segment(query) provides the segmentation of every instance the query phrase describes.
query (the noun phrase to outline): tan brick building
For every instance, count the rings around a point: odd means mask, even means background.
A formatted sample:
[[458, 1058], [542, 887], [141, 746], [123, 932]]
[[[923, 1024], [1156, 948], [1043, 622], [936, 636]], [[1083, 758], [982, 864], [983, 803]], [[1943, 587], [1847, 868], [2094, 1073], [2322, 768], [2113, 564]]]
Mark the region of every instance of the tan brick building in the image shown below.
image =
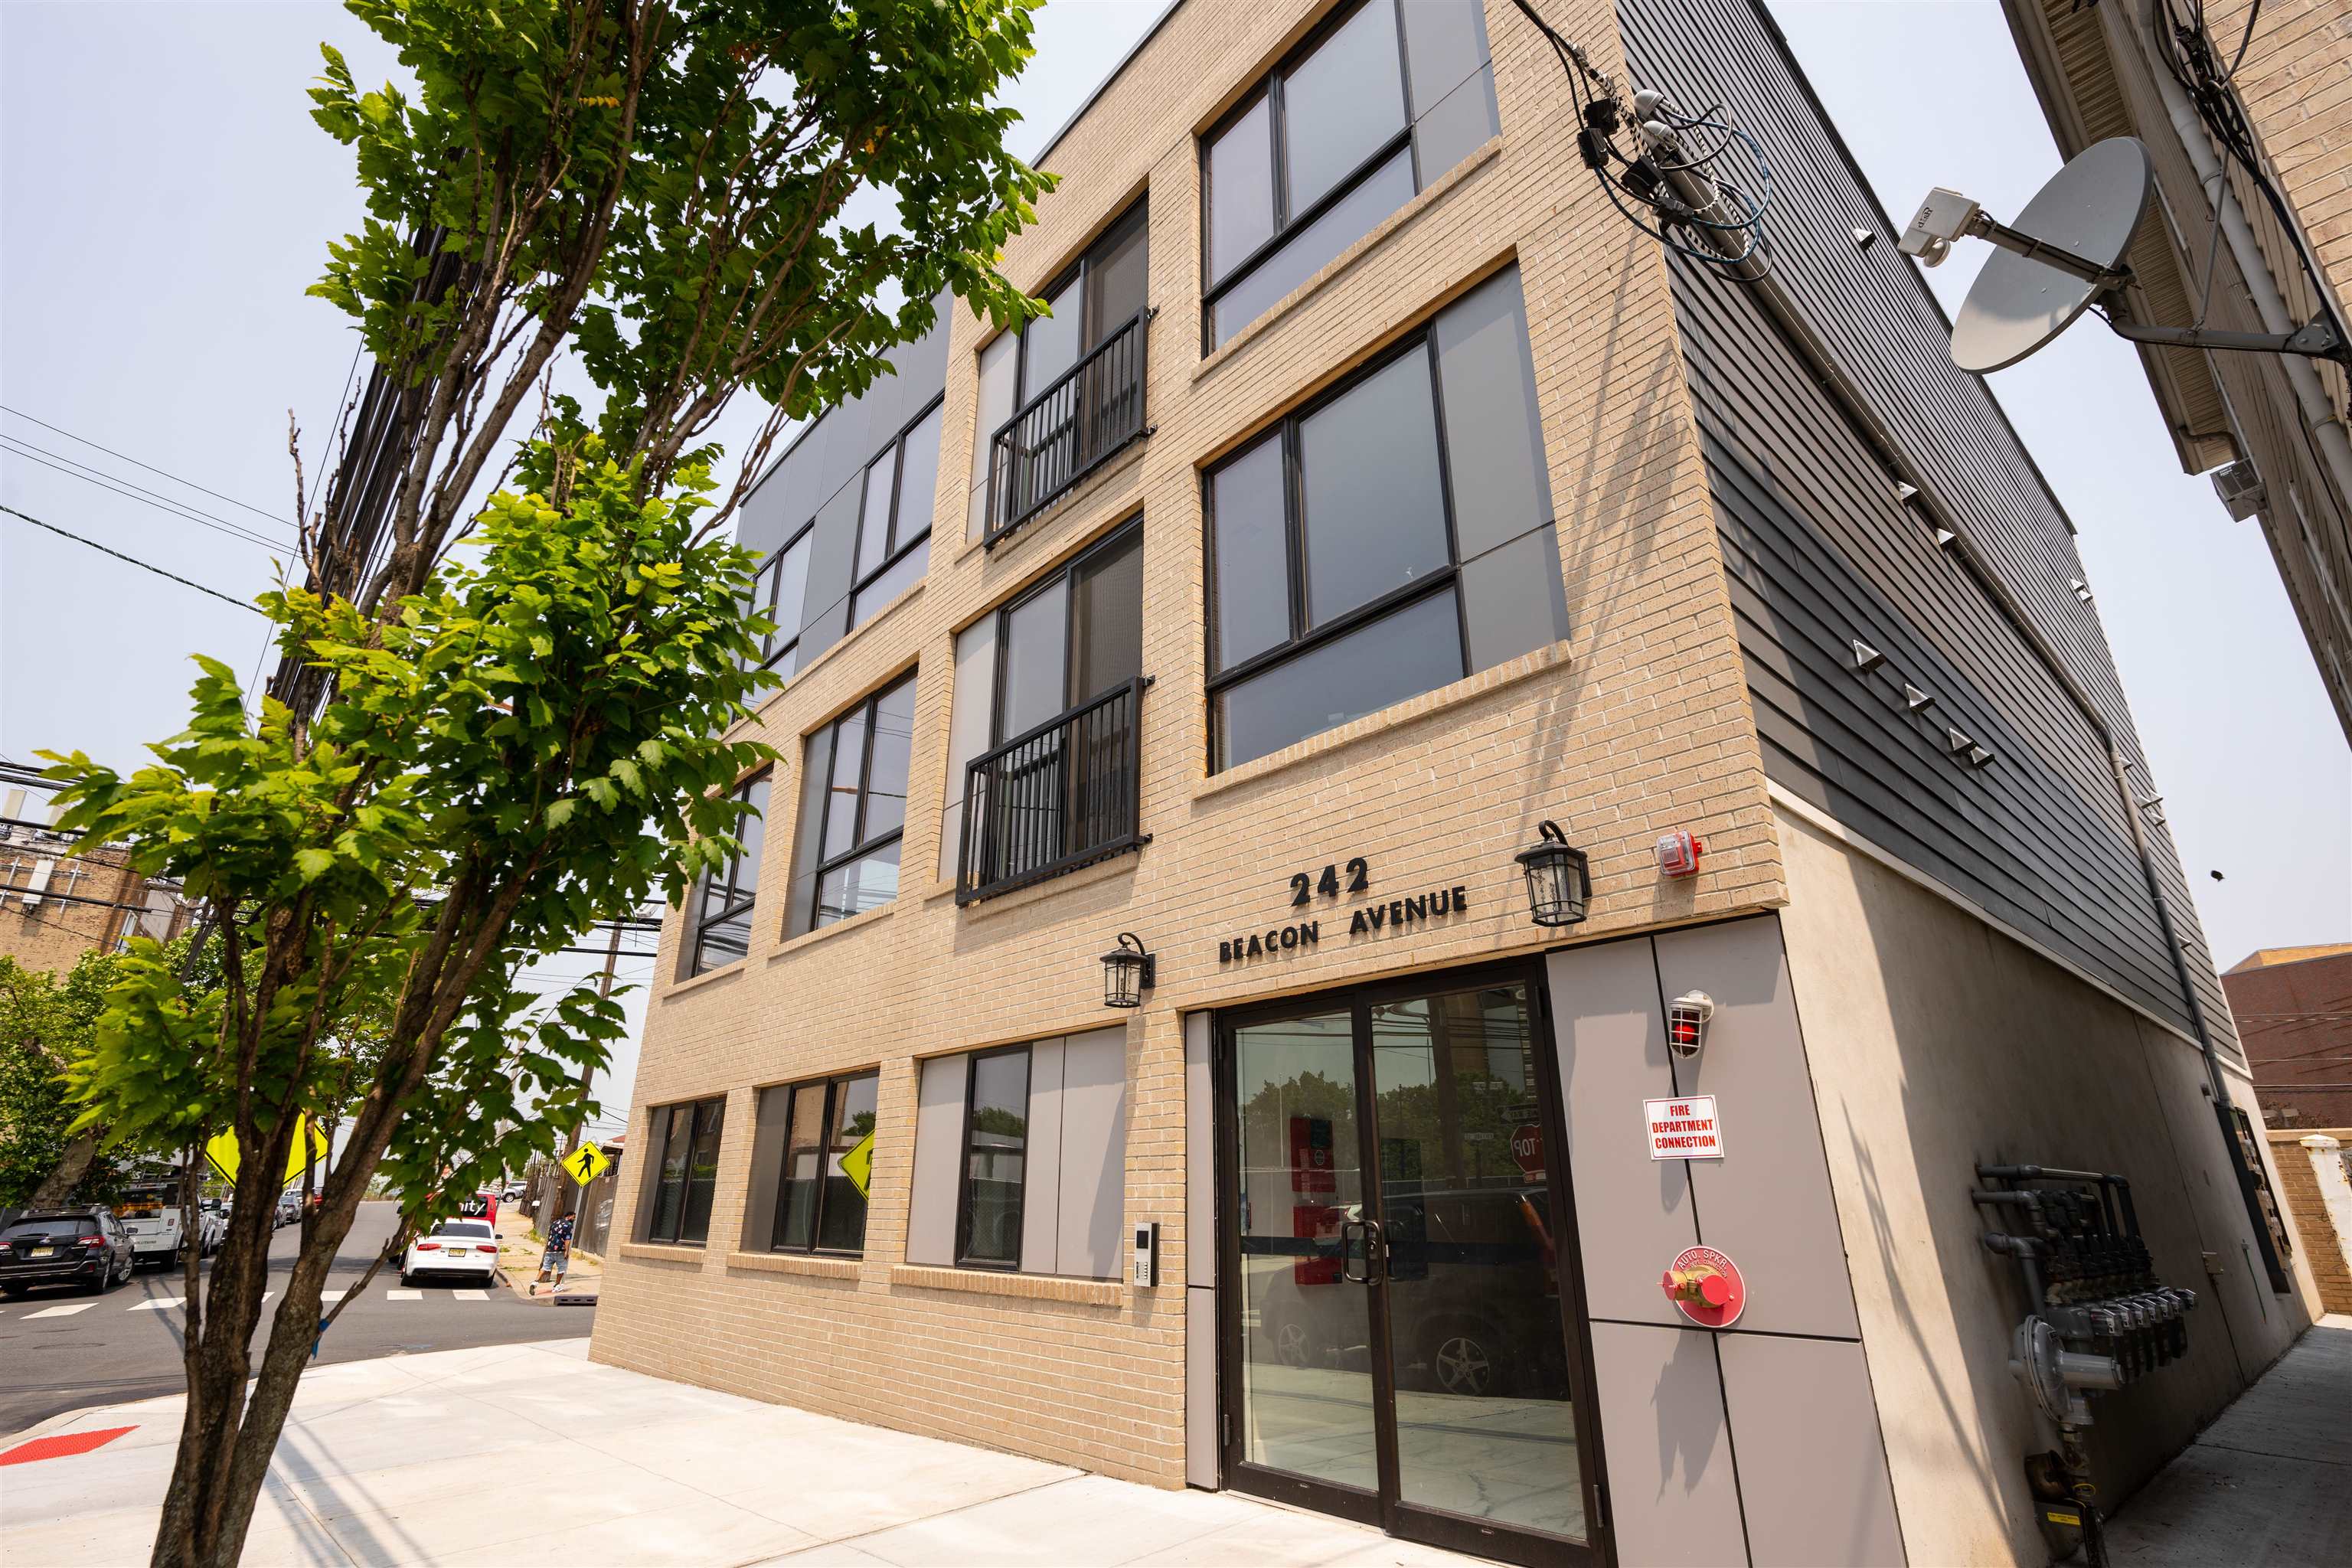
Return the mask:
[[70, 970], [85, 951], [118, 949], [129, 934], [144, 933], [167, 941], [185, 923], [182, 903], [171, 888], [152, 882], [129, 866], [125, 852], [107, 847], [73, 855], [71, 837], [49, 830], [47, 810], [21, 788], [0, 794], [0, 952], [30, 969], [61, 973]]
[[[2331, 321], [2343, 331], [2352, 291], [2352, 14], [2337, 0], [2211, 0], [2201, 6], [2124, 0], [2086, 6], [2071, 0], [2002, 0], [2012, 31], [2061, 152], [2070, 157], [2105, 137], [2137, 136], [2153, 154], [2157, 200], [2125, 258], [2135, 275], [2124, 309], [2137, 322], [2276, 333]], [[2258, 516], [2326, 690], [2352, 737], [2352, 380], [2341, 360], [2142, 346], [2142, 362], [2187, 473], [2212, 471], [2233, 516]], [[2182, 29], [2201, 12], [2203, 31]]]
[[[2126, 1492], [2286, 1345], [2309, 1311], [2260, 1212], [2261, 1140], [2226, 1142], [2212, 1101], [2253, 1102], [2170, 841], [2132, 803], [2150, 791], [2095, 616], [2068, 590], [2072, 530], [1990, 398], [1942, 356], [1940, 317], [1763, 11], [1744, 0], [1542, 6], [1609, 78], [1727, 108], [1790, 192], [1769, 285], [1670, 254], [1620, 216], [1585, 170], [1562, 61], [1507, 0], [1230, 5], [1176, 4], [1044, 155], [1062, 183], [1005, 262], [1056, 314], [1009, 336], [953, 310], [876, 390], [804, 432], [745, 510], [782, 684], [751, 725], [786, 761], [740, 786], [763, 812], [743, 858], [666, 928], [593, 1354], [611, 1363], [1166, 1486], [1240, 1487], [1519, 1561], [2042, 1560], [2024, 1457], [2052, 1445], [2005, 1365], [2023, 1304], [2014, 1268], [1982, 1247], [1978, 1166], [2032, 1165], [2128, 1175], [2153, 1277], [2204, 1296], [2179, 1357], [2105, 1403], [2089, 1438], [2099, 1485]], [[1548, 824], [1590, 862], [1581, 915], [1535, 900]], [[1107, 955], [1151, 955], [1145, 985]]]

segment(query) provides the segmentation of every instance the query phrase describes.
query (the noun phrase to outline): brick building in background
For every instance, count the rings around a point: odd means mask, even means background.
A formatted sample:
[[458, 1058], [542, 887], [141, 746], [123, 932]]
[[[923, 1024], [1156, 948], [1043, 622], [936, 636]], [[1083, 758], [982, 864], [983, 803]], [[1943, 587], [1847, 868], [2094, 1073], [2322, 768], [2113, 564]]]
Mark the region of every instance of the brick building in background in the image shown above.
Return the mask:
[[[782, 686], [744, 727], [784, 759], [735, 786], [762, 812], [740, 856], [666, 922], [592, 1353], [603, 1362], [1146, 1481], [1256, 1491], [1518, 1562], [2036, 1562], [2052, 1554], [2027, 1464], [2053, 1443], [2008, 1368], [2025, 1300], [2013, 1264], [1984, 1247], [1986, 1164], [2126, 1176], [2156, 1279], [2199, 1293], [2183, 1355], [2103, 1401], [2088, 1443], [2101, 1496], [2126, 1496], [2290, 1344], [2311, 1310], [2269, 1208], [2254, 1096], [2134, 731], [2063, 512], [1984, 385], [1952, 366], [1947, 323], [1762, 5], [1744, 0], [1546, 0], [1539, 9], [1610, 77], [1722, 112], [1758, 141], [1779, 195], [1769, 280], [1674, 253], [1625, 221], [1581, 162], [1577, 79], [1509, 0], [1186, 0], [1171, 6], [1040, 159], [1061, 181], [1003, 264], [1055, 314], [1007, 334], [953, 307], [873, 390], [804, 430], [743, 510]], [[1748, 1291], [1737, 1323], [1686, 1293], [1727, 1256]], [[1590, 900], [1538, 901], [1528, 868], [1575, 861], [1589, 860]]]
[[2352, 942], [2256, 951], [2222, 975], [2267, 1126], [2306, 1131], [2352, 1127]]
[[[2337, 0], [2001, 0], [2061, 154], [2070, 158], [2105, 137], [2137, 136], [2152, 153], [2158, 195], [2124, 258], [2135, 276], [2123, 296], [2131, 321], [2157, 325], [2202, 325], [2277, 334], [2331, 318], [2342, 329], [2352, 282], [2352, 10]], [[2233, 517], [2258, 516], [2326, 689], [2352, 738], [2352, 384], [2344, 364], [2327, 360], [2142, 345], [2139, 356], [2186, 472], [2211, 472]], [[2192, 13], [2202, 14], [2204, 33], [2180, 32]], [[2220, 112], [2200, 120], [2199, 100]]]
[[185, 907], [172, 885], [143, 877], [128, 864], [126, 852], [109, 846], [73, 855], [72, 837], [48, 827], [54, 814], [26, 788], [12, 788], [0, 795], [0, 952], [29, 969], [65, 973], [88, 950], [118, 951], [134, 934], [167, 941], [180, 932], [187, 919]]

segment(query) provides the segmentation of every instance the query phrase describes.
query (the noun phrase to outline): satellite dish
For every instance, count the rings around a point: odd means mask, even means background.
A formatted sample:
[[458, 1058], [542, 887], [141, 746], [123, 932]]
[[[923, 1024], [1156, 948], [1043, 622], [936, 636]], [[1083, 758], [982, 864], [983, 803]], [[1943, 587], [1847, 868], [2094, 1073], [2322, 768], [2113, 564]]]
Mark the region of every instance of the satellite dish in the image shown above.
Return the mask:
[[[2011, 232], [2108, 270], [2116, 268], [2150, 201], [2153, 171], [2146, 148], [2134, 137], [2116, 137], [2097, 142], [2071, 161], [2043, 186], [2008, 226]], [[1980, 374], [2004, 368], [2032, 354], [2066, 329], [2114, 279], [2092, 279], [2011, 248], [2000, 248], [1986, 261], [1956, 320], [1951, 340], [1951, 357], [1960, 368]]]

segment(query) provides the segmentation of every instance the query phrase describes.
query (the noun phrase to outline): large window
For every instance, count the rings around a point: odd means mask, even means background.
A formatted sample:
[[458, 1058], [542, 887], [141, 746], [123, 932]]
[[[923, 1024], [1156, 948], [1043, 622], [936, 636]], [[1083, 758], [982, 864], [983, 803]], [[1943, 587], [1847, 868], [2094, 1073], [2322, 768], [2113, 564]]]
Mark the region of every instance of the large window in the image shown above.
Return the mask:
[[1303, 43], [1202, 140], [1204, 323], [1205, 348], [1219, 347], [1495, 133], [1498, 128], [1482, 8], [1476, 0], [1369, 0], [1337, 16]]
[[763, 668], [782, 664], [788, 674], [796, 668], [795, 654], [801, 638], [801, 616], [805, 595], [808, 563], [814, 531], [814, 519], [801, 526], [785, 546], [772, 553], [756, 575], [746, 609], [764, 615], [777, 625], [761, 639], [760, 662]]
[[770, 777], [764, 773], [740, 784], [732, 795], [751, 807], [735, 830], [741, 849], [720, 868], [706, 874], [696, 903], [687, 974], [698, 974], [740, 961], [748, 950], [763, 839], [763, 820], [769, 795]]
[[1148, 300], [1148, 209], [1139, 200], [1092, 243], [1081, 258], [1039, 292], [1052, 312], [992, 340], [981, 353], [969, 536], [992, 541], [1020, 524], [1139, 434], [1142, 428], [1143, 317]]
[[653, 1109], [650, 1123], [659, 1152], [646, 1234], [648, 1241], [698, 1246], [706, 1242], [713, 1200], [725, 1106], [724, 1097]]
[[1566, 614], [1517, 272], [1508, 268], [1442, 312], [1431, 326], [1206, 474], [1213, 769], [1246, 762], [1566, 637]]
[[943, 405], [936, 402], [866, 467], [861, 501], [849, 626], [854, 628], [869, 619], [924, 575], [927, 569], [940, 453]]
[[1026, 1046], [975, 1054], [971, 1062], [962, 1189], [959, 1208], [957, 1261], [960, 1265], [1013, 1269], [1020, 1268], [1029, 1139], [1030, 1049]]
[[791, 1087], [771, 1250], [859, 1254], [864, 1245], [876, 1132], [878, 1074], [869, 1072]]
[[881, 906], [898, 896], [917, 688], [911, 675], [845, 713], [811, 739], [806, 753], [792, 920], [794, 932], [820, 928]]
[[924, 1060], [921, 1066], [905, 1256], [910, 1263], [1100, 1279], [1117, 1276], [1123, 1255], [1126, 1187], [1125, 1131], [1128, 1030], [1116, 1027]]
[[960, 896], [968, 902], [1074, 868], [1139, 842], [1137, 771], [1140, 681], [1142, 535], [1139, 519], [1120, 529], [959, 636], [943, 870], [958, 876]]

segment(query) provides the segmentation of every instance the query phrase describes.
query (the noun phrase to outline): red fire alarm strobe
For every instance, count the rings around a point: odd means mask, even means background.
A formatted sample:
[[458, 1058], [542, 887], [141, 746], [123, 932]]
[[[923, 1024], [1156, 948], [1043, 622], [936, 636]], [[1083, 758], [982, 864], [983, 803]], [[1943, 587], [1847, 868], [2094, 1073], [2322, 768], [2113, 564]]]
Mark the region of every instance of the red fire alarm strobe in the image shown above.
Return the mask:
[[1696, 1245], [1681, 1251], [1661, 1279], [1661, 1287], [1687, 1320], [1699, 1326], [1717, 1329], [1730, 1327], [1745, 1310], [1745, 1283], [1737, 1267], [1728, 1257], [1711, 1247]]
[[1676, 829], [1661, 836], [1655, 844], [1660, 873], [1669, 878], [1687, 878], [1696, 874], [1705, 847], [1703, 842], [1685, 830]]

